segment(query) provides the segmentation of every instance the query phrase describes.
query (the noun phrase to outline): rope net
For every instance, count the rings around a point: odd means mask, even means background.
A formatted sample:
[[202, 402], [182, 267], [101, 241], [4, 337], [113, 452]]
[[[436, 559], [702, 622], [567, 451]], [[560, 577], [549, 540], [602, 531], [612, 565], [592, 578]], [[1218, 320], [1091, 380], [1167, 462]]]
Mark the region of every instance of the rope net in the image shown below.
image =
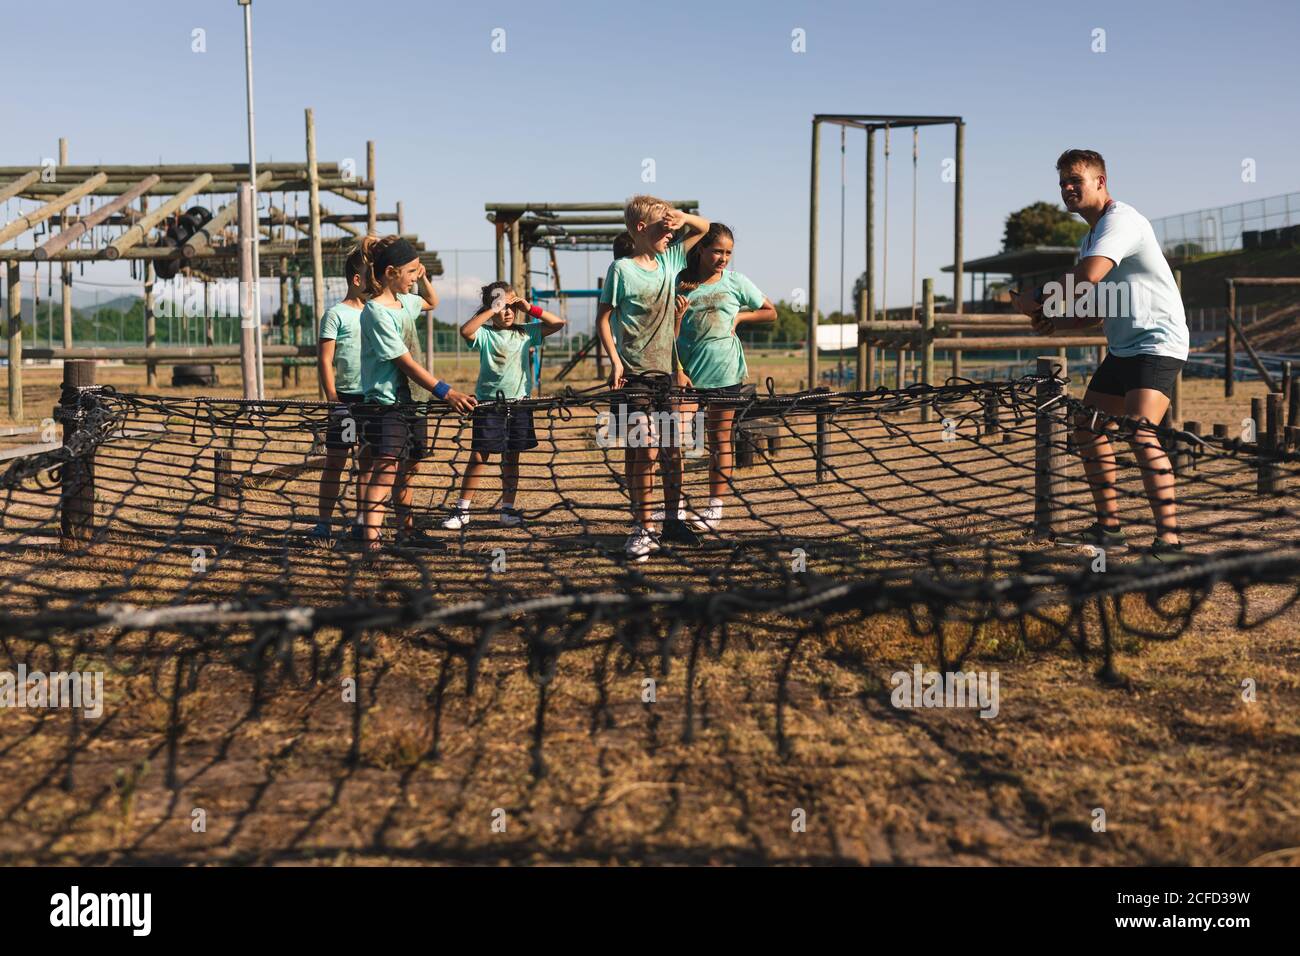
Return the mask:
[[[1295, 500], [1300, 457], [1086, 412], [1056, 378], [1031, 375], [1020, 380], [839, 393], [822, 390], [709, 399], [733, 411], [736, 459], [720, 525], [691, 547], [667, 542], [640, 565], [623, 551], [631, 520], [622, 449], [602, 418], [648, 396], [604, 391], [482, 405], [476, 414], [533, 412], [539, 446], [520, 455], [519, 527], [503, 527], [497, 517], [499, 455], [486, 467], [469, 525], [455, 532], [440, 528], [457, 499], [469, 454], [472, 422], [437, 402], [407, 408], [427, 421], [430, 451], [411, 476], [413, 519], [445, 548], [404, 546], [387, 526], [382, 551], [369, 553], [346, 534], [356, 508], [357, 459], [347, 454], [332, 544], [312, 541], [331, 405], [316, 403], [142, 396], [99, 387], [65, 393], [63, 448], [13, 460], [0, 478], [0, 640], [11, 663], [43, 655], [48, 671], [88, 653], [123, 673], [150, 673], [161, 695], [177, 699], [209, 663], [250, 672], [255, 704], [271, 679], [310, 685], [330, 675], [356, 673], [380, 634], [463, 665], [469, 692], [485, 657], [522, 657], [540, 689], [536, 725], [539, 764], [547, 689], [562, 653], [598, 646], [666, 669], [677, 652], [722, 654], [730, 643], [794, 645], [810, 635], [894, 618], [943, 669], [959, 665], [994, 633], [1036, 651], [1067, 643], [1111, 677], [1117, 635], [1177, 638], [1220, 584], [1233, 589], [1243, 630], [1286, 611], [1300, 595], [1300, 529]], [[1173, 565], [1055, 545], [1050, 534], [1094, 521], [1091, 492], [1072, 444], [1079, 423], [1085, 431], [1109, 429], [1120, 457], [1119, 510], [1133, 547], [1151, 543], [1152, 513], [1123, 438], [1164, 444], [1179, 467], [1178, 508], [1189, 560]], [[684, 453], [683, 508], [694, 513], [709, 500], [709, 456]], [[700, 395], [675, 388], [650, 398], [699, 425]]]

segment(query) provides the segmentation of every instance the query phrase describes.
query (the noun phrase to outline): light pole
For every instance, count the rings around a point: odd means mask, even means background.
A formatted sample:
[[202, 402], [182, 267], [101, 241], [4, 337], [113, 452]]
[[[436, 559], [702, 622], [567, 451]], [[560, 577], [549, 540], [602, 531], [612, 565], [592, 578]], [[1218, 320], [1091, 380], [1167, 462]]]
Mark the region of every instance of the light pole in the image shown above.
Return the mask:
[[[257, 223], [257, 171], [255, 153], [254, 95], [253, 86], [251, 0], [236, 0], [244, 12], [244, 23], [249, 170], [249, 177], [253, 192], [253, 222]], [[261, 318], [260, 289], [260, 266], [258, 246], [259, 237], [255, 233], [252, 244], [252, 271], [254, 288], [252, 298], [252, 319], [255, 324], [255, 343], [256, 387], [259, 400], [265, 399], [263, 357], [263, 334]]]

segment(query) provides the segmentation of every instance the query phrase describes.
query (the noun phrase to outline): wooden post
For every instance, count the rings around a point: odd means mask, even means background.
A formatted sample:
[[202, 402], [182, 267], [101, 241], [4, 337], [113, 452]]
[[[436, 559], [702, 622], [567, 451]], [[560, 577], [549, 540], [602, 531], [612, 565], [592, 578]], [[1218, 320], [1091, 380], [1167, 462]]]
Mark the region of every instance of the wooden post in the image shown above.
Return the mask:
[[[1053, 416], [1054, 409], [1038, 412], [1036, 417], [1035, 440], [1035, 515], [1033, 531], [1035, 539], [1041, 540], [1053, 537], [1062, 520], [1060, 503], [1065, 487], [1064, 472], [1067, 461], [1066, 445], [1067, 425]], [[1048, 380], [1039, 383], [1036, 390], [1036, 404], [1040, 410], [1052, 400], [1069, 390], [1060, 383], [1050, 378], [1053, 374], [1065, 378], [1067, 371], [1058, 357], [1039, 356], [1036, 365], [1036, 374]]]
[[954, 251], [953, 296], [955, 313], [960, 314], [964, 312], [962, 286], [964, 264], [963, 259], [963, 214], [964, 192], [964, 122], [958, 121], [955, 125], [955, 169], [954, 212]]
[[1000, 430], [998, 398], [996, 390], [990, 390], [984, 394], [982, 402], [983, 406], [983, 435], [995, 435]]
[[[287, 274], [288, 262], [287, 257], [281, 257], [279, 261], [280, 283], [280, 316], [281, 344], [288, 344], [290, 335], [289, 331], [290, 325], [289, 279]], [[290, 367], [290, 359], [285, 358], [282, 365], [281, 382], [281, 387], [286, 389], [289, 383]]]
[[83, 543], [92, 539], [94, 531], [95, 480], [93, 451], [80, 450], [79, 433], [83, 424], [78, 408], [81, 390], [95, 385], [95, 362], [70, 360], [64, 363], [60, 404], [56, 411], [56, 420], [62, 425], [63, 447], [71, 452], [60, 471], [60, 547], [65, 550], [74, 550]]
[[808, 388], [816, 388], [818, 379], [817, 327], [817, 264], [819, 219], [818, 215], [819, 201], [820, 124], [815, 117], [812, 121], [809, 228], [809, 274], [807, 298], [808, 315], [807, 319], [808, 349], [807, 360]]
[[896, 389], [901, 389], [905, 387], [905, 373], [907, 357], [906, 350], [900, 347], [896, 351], [896, 378], [895, 385]]
[[1288, 397], [1287, 426], [1289, 427], [1300, 426], [1300, 387], [1293, 381]]
[[8, 401], [10, 417], [16, 422], [21, 421], [24, 416], [22, 384], [22, 357], [23, 353], [22, 334], [20, 268], [18, 260], [10, 260], [7, 265], [8, 343]]
[[1263, 436], [1258, 445], [1260, 452], [1260, 471], [1258, 482], [1260, 494], [1277, 494], [1280, 489], [1280, 469], [1275, 459], [1279, 452], [1283, 451], [1282, 438], [1282, 394], [1273, 391], [1266, 398], [1266, 421]]
[[[955, 349], [951, 351], [952, 363], [952, 376], [955, 378], [961, 378], [963, 374], [963, 353], [961, 349]], [[962, 331], [956, 331], [953, 337], [960, 338], [964, 337]]]
[[[70, 262], [64, 262], [61, 269], [62, 285], [62, 304], [63, 348], [68, 349], [73, 348], [73, 314], [72, 291], [72, 267]], [[59, 138], [59, 168], [61, 169], [68, 164], [68, 144], [66, 138]], [[66, 226], [66, 218], [60, 213], [60, 233]]]
[[[1200, 444], [1190, 443], [1185, 445], [1184, 458], [1184, 468], [1178, 471], [1179, 475], [1195, 471], [1201, 448]], [[1201, 436], [1201, 422], [1197, 420], [1189, 420], [1184, 423], [1182, 430], [1197, 437]]]
[[495, 230], [495, 247], [496, 281], [503, 281], [505, 276], [505, 250], [504, 246], [505, 234], [505, 226], [501, 219], [502, 213], [497, 213], [497, 219], [494, 224]]
[[509, 225], [510, 275], [511, 288], [517, 296], [526, 298], [528, 293], [524, 290], [527, 283], [527, 278], [525, 274], [521, 232], [518, 218], [514, 218]]
[[815, 447], [816, 467], [816, 479], [819, 484], [824, 480], [826, 454], [827, 456], [827, 410], [819, 407], [816, 412], [816, 443]]
[[[144, 297], [143, 301], [145, 349], [156, 348], [156, 318], [154, 314], [154, 302], [153, 287], [155, 274], [153, 262], [146, 260], [144, 264]], [[157, 388], [157, 364], [149, 361], [146, 365], [146, 383], [149, 388]], [[142, 195], [140, 199], [141, 211], [147, 213], [148, 209], [148, 195]]]
[[[1182, 420], [1182, 397], [1181, 393], [1182, 377], [1181, 367], [1175, 378], [1173, 385], [1170, 406], [1173, 427], [1177, 427]], [[1180, 299], [1182, 305], [1182, 273], [1180, 269], [1173, 272]]]
[[[316, 142], [313, 110], [309, 107], [305, 112], [307, 162], [308, 164], [310, 236], [311, 240], [313, 307], [313, 322], [319, 334], [318, 324], [323, 316], [324, 292], [324, 281], [319, 192], [319, 174], [316, 152]], [[374, 192], [372, 188], [367, 194], [368, 229], [373, 234]], [[373, 143], [368, 143], [367, 152], [368, 171], [372, 171], [373, 161]], [[324, 399], [323, 387], [318, 373], [318, 397]]]
[[1226, 440], [1229, 436], [1229, 431], [1227, 423], [1214, 423], [1212, 427], [1212, 435], [1217, 440]]
[[214, 332], [214, 319], [212, 313], [210, 302], [210, 295], [211, 283], [206, 277], [203, 281], [204, 327], [205, 345], [210, 346], [215, 345]]
[[240, 279], [241, 373], [243, 381], [243, 397], [247, 400], [255, 400], [258, 396], [257, 380], [256, 333], [253, 305], [253, 298], [257, 293], [257, 282], [254, 274], [253, 247], [259, 236], [251, 184], [241, 182], [238, 192], [239, 211], [238, 216], [238, 231]]
[[[367, 181], [371, 184], [366, 194], [367, 228], [367, 234], [375, 234], [377, 230], [377, 198], [375, 188], [375, 146], [374, 141], [367, 141]], [[319, 299], [314, 304], [316, 312], [322, 312]], [[313, 126], [313, 142], [314, 140], [314, 124]]]
[[869, 345], [866, 351], [865, 362], [865, 375], [863, 379], [859, 384], [859, 390], [869, 390], [875, 387], [877, 358], [877, 348], [873, 345]]
[[[924, 383], [928, 385], [932, 384], [934, 365], [934, 355], [933, 336], [935, 320], [933, 282], [932, 278], [923, 278], [923, 305], [922, 324], [924, 331], [924, 339], [921, 376]], [[921, 408], [921, 421], [926, 424], [932, 420], [932, 408], [927, 401]]]
[[1236, 305], [1236, 299], [1235, 286], [1231, 278], [1226, 280], [1227, 286], [1227, 299], [1228, 319], [1225, 325], [1225, 364], [1224, 393], [1225, 397], [1232, 397], [1234, 392], [1235, 368], [1235, 324], [1232, 320], [1234, 316]]
[[1283, 365], [1281, 388], [1281, 392], [1284, 404], [1289, 402], [1290, 395], [1293, 389], [1293, 374], [1292, 363], [1286, 360]]

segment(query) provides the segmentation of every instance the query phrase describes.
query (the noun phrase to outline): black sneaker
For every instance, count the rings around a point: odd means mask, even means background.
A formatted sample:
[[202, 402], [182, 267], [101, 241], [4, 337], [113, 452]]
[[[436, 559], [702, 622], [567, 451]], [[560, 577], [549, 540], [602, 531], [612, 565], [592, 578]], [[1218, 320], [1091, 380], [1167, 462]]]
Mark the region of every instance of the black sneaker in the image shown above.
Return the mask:
[[662, 540], [670, 543], [688, 546], [697, 546], [701, 543], [698, 534], [682, 520], [674, 518], [663, 522], [662, 529], [660, 536]]
[[1181, 542], [1176, 544], [1170, 544], [1156, 537], [1149, 550], [1148, 555], [1151, 560], [1167, 564], [1177, 564], [1191, 560], [1190, 556], [1186, 553]]
[[447, 547], [444, 542], [433, 537], [418, 529], [409, 532], [397, 534], [395, 547], [433, 551], [444, 551]]
[[1120, 528], [1106, 529], [1098, 521], [1093, 524], [1078, 532], [1061, 534], [1055, 538], [1055, 544], [1069, 546], [1089, 546], [1101, 548], [1109, 552], [1127, 551], [1126, 536]]

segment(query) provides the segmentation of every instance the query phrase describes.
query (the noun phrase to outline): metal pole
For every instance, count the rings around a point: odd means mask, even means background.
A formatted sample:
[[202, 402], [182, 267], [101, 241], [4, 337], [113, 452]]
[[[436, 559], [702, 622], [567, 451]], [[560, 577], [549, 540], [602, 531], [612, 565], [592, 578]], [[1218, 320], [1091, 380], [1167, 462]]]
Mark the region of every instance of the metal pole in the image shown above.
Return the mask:
[[963, 232], [964, 170], [964, 123], [959, 120], [955, 126], [955, 141], [956, 157], [954, 211], [954, 311], [959, 314], [963, 312], [962, 282], [963, 276]]
[[810, 192], [809, 251], [808, 324], [808, 352], [807, 361], [809, 390], [817, 387], [817, 372], [818, 362], [816, 334], [817, 328], [817, 257], [819, 169], [820, 147], [820, 128], [818, 120], [814, 117], [812, 126]]
[[260, 293], [260, 266], [256, 228], [257, 202], [257, 170], [255, 154], [255, 126], [252, 46], [251, 0], [237, 0], [244, 9], [248, 148], [249, 154], [249, 181], [251, 186], [254, 222], [251, 246], [251, 257], [253, 290], [251, 319], [255, 330], [256, 398], [264, 400], [265, 394], [262, 356], [263, 350]]
[[[874, 128], [867, 131], [866, 159], [866, 263], [864, 287], [861, 292], [861, 321], [868, 322], [874, 321], [875, 244], [874, 237], [875, 207]], [[860, 376], [858, 386], [861, 391], [875, 387], [875, 365], [876, 349], [874, 345], [863, 346], [860, 342], [859, 355]], [[860, 339], [864, 335], [860, 329]]]

